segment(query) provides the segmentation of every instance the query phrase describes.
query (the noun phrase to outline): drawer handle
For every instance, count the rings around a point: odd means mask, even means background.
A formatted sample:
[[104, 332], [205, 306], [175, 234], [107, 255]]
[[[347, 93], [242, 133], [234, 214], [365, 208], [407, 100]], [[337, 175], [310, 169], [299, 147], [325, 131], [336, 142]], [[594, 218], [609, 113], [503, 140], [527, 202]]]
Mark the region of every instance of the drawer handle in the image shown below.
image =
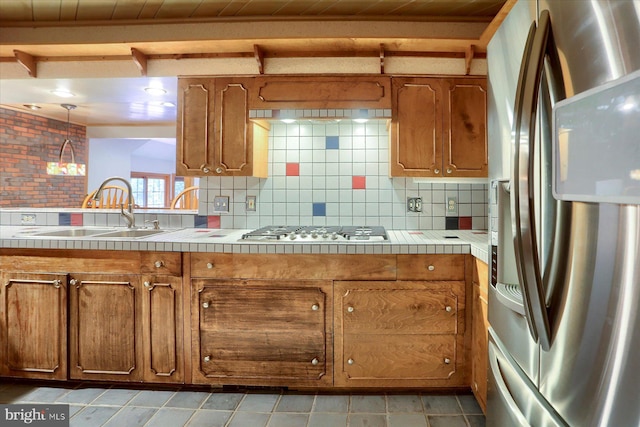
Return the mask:
[[158, 261], [155, 261], [154, 265], [156, 268], [160, 268], [164, 266], [164, 262], [160, 260], [156, 260]]
[[319, 364], [319, 362], [318, 358], [314, 358], [313, 360], [312, 358], [311, 364], [315, 366]]
[[448, 358], [444, 358], [444, 363], [448, 365], [449, 364], [451, 363], [451, 360]]
[[206, 266], [208, 269], [212, 269], [214, 266], [214, 264], [210, 262], [209, 261], [206, 265]]
[[445, 309], [447, 312], [451, 312], [452, 311], [452, 307], [450, 306], [446, 306]]
[[143, 283], [144, 287], [149, 288], [151, 285], [149, 281], [146, 281]]
[[74, 286], [78, 284], [78, 281], [76, 279], [72, 279], [69, 281], [70, 285]]
[[313, 304], [311, 307], [312, 310], [314, 311], [318, 311], [320, 307], [318, 304]]
[[435, 266], [431, 265], [429, 265], [428, 268], [429, 271], [433, 271], [435, 270]]
[[204, 302], [202, 305], [202, 307], [206, 309], [209, 308], [210, 305], [209, 302]]
[[53, 281], [53, 286], [56, 288], [60, 288], [62, 284], [62, 281], [59, 279], [57, 279]]
[[349, 365], [353, 365], [354, 364], [354, 360], [351, 358], [350, 357], [347, 361], [347, 362]]
[[205, 356], [203, 360], [205, 361], [203, 362], [210, 362], [211, 358], [210, 356]]
[[354, 312], [354, 307], [350, 306], [347, 308], [347, 312], [351, 313]]

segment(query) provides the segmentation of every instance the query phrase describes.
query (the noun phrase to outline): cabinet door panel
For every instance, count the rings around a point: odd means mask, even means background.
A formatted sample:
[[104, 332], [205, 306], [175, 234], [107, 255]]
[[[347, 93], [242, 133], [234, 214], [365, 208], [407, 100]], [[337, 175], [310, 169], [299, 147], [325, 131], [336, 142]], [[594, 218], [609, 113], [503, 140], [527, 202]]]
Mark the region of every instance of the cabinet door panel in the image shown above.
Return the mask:
[[210, 103], [212, 96], [212, 90], [207, 80], [179, 79], [179, 94], [181, 98], [178, 104], [177, 155], [177, 176], [203, 175], [202, 167], [210, 167], [213, 163], [212, 140], [214, 128], [210, 113], [214, 110]]
[[71, 319], [70, 354], [72, 367], [71, 378], [114, 379], [124, 381], [140, 378], [140, 372], [136, 339], [136, 329], [140, 327], [135, 315], [139, 312], [139, 298], [137, 294], [136, 277], [108, 276], [72, 275], [71, 286]]
[[154, 277], [144, 282], [144, 302], [143, 311], [145, 330], [144, 334], [145, 376], [145, 381], [176, 382], [183, 382], [183, 356], [182, 352], [183, 344], [182, 329], [178, 327], [182, 322], [182, 278], [164, 277]]
[[217, 130], [219, 134], [219, 142], [216, 155], [216, 166], [221, 168], [225, 174], [251, 175], [250, 156], [253, 151], [252, 137], [248, 119], [248, 90], [245, 84], [238, 82], [233, 83], [220, 79], [216, 83], [216, 92], [219, 99], [216, 106], [217, 111], [216, 115], [219, 119]]
[[66, 323], [67, 311], [67, 291], [66, 276], [50, 274], [4, 273], [2, 279], [2, 294], [3, 314], [0, 328], [3, 332], [1, 353], [5, 354], [6, 365], [2, 363], [1, 375], [32, 378], [55, 379], [66, 379], [67, 371], [67, 327]]
[[449, 108], [445, 115], [445, 127], [448, 131], [445, 142], [445, 176], [482, 177], [486, 177], [488, 173], [486, 127], [487, 118], [486, 97], [486, 86], [484, 81], [459, 81], [455, 80], [449, 84], [447, 92], [448, 100], [447, 104]]

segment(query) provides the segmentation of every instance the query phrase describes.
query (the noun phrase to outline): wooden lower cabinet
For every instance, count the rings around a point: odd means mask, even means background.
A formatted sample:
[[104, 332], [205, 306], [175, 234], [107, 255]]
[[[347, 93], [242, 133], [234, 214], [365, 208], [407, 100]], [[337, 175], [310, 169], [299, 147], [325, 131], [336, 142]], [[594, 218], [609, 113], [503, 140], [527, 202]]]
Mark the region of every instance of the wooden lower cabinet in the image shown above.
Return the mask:
[[482, 409], [486, 412], [488, 361], [488, 329], [489, 325], [488, 316], [488, 267], [486, 263], [476, 259], [474, 264], [473, 285], [473, 305], [472, 310], [473, 324], [471, 349], [472, 361], [471, 386], [472, 390]]
[[193, 383], [218, 384], [268, 385], [324, 387], [332, 385], [332, 359], [331, 311], [327, 309], [332, 299], [331, 281], [230, 280], [194, 279], [192, 289], [193, 362]]
[[36, 274], [12, 272], [4, 272], [1, 276], [0, 301], [0, 376], [63, 380], [67, 378], [67, 279], [65, 275], [55, 274]]
[[466, 363], [464, 351], [465, 315], [465, 281], [426, 282], [416, 281], [364, 282], [334, 282], [335, 372], [334, 384], [340, 387], [454, 387], [466, 385]]

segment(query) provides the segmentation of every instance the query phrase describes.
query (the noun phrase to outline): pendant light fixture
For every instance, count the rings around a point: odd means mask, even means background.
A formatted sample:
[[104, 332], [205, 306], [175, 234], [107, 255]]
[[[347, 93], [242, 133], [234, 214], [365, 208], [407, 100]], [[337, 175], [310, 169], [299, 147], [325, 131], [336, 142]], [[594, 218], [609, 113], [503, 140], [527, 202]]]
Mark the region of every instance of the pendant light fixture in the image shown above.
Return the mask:
[[[67, 137], [63, 142], [60, 149], [58, 162], [47, 162], [47, 175], [86, 176], [86, 164], [75, 163], [75, 154], [72, 143], [70, 139], [70, 111], [78, 107], [72, 104], [61, 104], [61, 106], [67, 110]], [[71, 162], [67, 163], [63, 162], [62, 159], [64, 151], [67, 146], [68, 146], [71, 152]]]

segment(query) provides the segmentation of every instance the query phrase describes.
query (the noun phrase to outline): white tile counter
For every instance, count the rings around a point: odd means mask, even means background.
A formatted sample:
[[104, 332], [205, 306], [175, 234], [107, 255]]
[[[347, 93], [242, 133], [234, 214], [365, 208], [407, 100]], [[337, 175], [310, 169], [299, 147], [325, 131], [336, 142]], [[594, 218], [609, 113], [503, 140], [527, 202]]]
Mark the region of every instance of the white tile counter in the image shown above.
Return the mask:
[[197, 228], [170, 229], [163, 233], [142, 238], [105, 238], [97, 236], [79, 237], [34, 237], [34, 233], [74, 228], [62, 226], [5, 226], [0, 229], [0, 248], [7, 248], [110, 250], [242, 253], [270, 253], [351, 254], [462, 254], [469, 253], [488, 263], [488, 235], [485, 231], [465, 230], [387, 230], [389, 240], [382, 242], [315, 242], [307, 243], [292, 241], [249, 241], [241, 239], [242, 234], [251, 230], [240, 230]]

